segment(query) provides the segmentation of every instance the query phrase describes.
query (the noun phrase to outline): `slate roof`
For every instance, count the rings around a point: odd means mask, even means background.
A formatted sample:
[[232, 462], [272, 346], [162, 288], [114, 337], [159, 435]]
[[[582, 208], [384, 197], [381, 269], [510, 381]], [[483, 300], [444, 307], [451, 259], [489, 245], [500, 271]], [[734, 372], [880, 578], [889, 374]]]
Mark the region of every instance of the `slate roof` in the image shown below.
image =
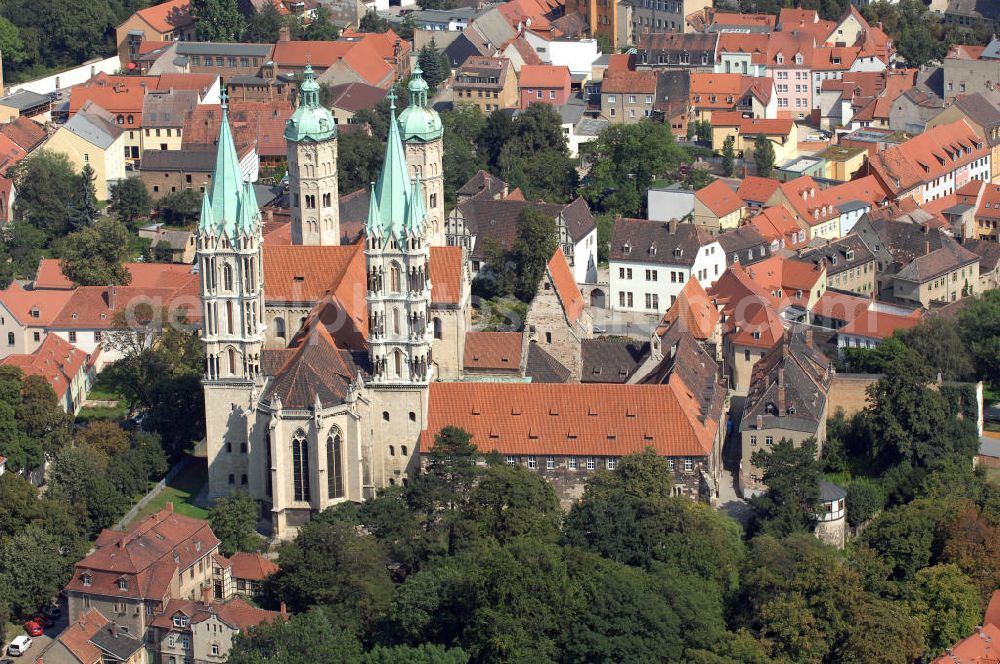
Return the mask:
[[480, 169], [474, 176], [456, 191], [456, 195], [460, 197], [469, 197], [476, 196], [481, 194], [491, 198], [502, 195], [507, 188], [507, 184], [487, 171]]
[[183, 127], [185, 115], [192, 111], [199, 101], [199, 95], [197, 91], [191, 90], [173, 90], [165, 91], [151, 91], [146, 94], [143, 103], [143, 128], [173, 127]]
[[527, 361], [525, 369], [525, 376], [530, 378], [533, 383], [551, 384], [568, 382], [572, 376], [572, 372], [541, 347], [536, 341], [529, 344]]
[[946, 238], [940, 248], [915, 258], [897, 273], [896, 278], [902, 280], [918, 283], [924, 283], [962, 267], [979, 261], [979, 256], [966, 249], [950, 238]]
[[627, 383], [650, 354], [650, 343], [617, 337], [600, 337], [581, 340], [581, 360], [582, 366], [581, 383]]
[[649, 374], [641, 379], [641, 384], [668, 384], [677, 389], [685, 390], [696, 413], [698, 420], [702, 422], [721, 421], [729, 392], [728, 387], [722, 379], [718, 364], [704, 346], [683, 330], [675, 329], [668, 332], [662, 343], [662, 351], [664, 358]]
[[358, 82], [352, 82], [331, 86], [328, 91], [330, 101], [327, 105], [332, 108], [341, 108], [352, 112], [356, 112], [365, 109], [372, 109], [386, 96], [387, 91], [381, 88]]
[[702, 245], [712, 241], [711, 236], [701, 228], [692, 223], [661, 222], [630, 218], [620, 218], [615, 221], [609, 256], [610, 260], [668, 265], [693, 265], [699, 249]]
[[956, 98], [953, 103], [958, 108], [975, 123], [985, 128], [988, 142], [992, 145], [1000, 144], [1000, 138], [994, 137], [991, 129], [1000, 125], [1000, 111], [992, 100], [982, 93], [975, 93]]
[[163, 171], [212, 173], [217, 155], [215, 151], [193, 149], [185, 150], [160, 150], [147, 149], [143, 153], [140, 171]]
[[241, 43], [208, 42], [186, 41], [177, 42], [176, 54], [188, 56], [195, 55], [208, 55], [239, 56], [270, 58], [274, 45], [270, 44]]
[[50, 101], [48, 96], [25, 90], [20, 91], [0, 98], [0, 105], [15, 108], [22, 112], [46, 104]]
[[111, 654], [115, 661], [125, 662], [143, 647], [143, 642], [124, 632], [113, 625], [106, 625], [98, 630], [90, 639], [91, 643], [102, 651]]
[[91, 102], [88, 102], [62, 126], [67, 130], [99, 148], [107, 150], [124, 131], [124, 130], [114, 123], [107, 112]]
[[476, 240], [472, 253], [474, 259], [482, 260], [485, 256], [485, 239], [495, 239], [503, 248], [510, 249], [516, 237], [517, 219], [523, 209], [530, 207], [554, 218], [562, 217], [568, 234], [573, 242], [579, 242], [596, 227], [596, 221], [581, 197], [568, 204], [556, 204], [507, 199], [495, 200], [481, 196], [476, 196], [458, 205], [467, 227]]
[[825, 405], [832, 376], [832, 366], [828, 358], [810, 343], [803, 331], [789, 331], [782, 336], [779, 343], [754, 365], [740, 427], [741, 431], [756, 429], [759, 417], [763, 429], [776, 428], [814, 434], [823, 422]]
[[[737, 228], [728, 230], [715, 236], [720, 245], [730, 258], [734, 254], [739, 254], [739, 261], [746, 263], [750, 263], [770, 255], [769, 240], [763, 237], [759, 231], [751, 226], [742, 226]], [[752, 251], [753, 256], [748, 258], [747, 251]]]
[[874, 260], [874, 256], [858, 235], [849, 235], [839, 239], [831, 241], [824, 246], [810, 248], [799, 253], [799, 259], [816, 263], [825, 262], [828, 277], [850, 270]]
[[1000, 258], [1000, 243], [989, 240], [974, 240], [968, 239], [964, 241], [963, 246], [980, 257], [980, 273], [990, 272], [996, 269]]

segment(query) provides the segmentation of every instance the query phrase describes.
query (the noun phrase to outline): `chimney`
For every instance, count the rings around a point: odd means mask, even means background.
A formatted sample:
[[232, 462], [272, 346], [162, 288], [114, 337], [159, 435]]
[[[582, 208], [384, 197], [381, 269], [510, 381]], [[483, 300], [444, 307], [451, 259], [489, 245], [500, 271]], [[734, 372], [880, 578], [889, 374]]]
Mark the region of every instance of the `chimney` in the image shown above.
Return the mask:
[[172, 501], [171, 502], [167, 502], [165, 509], [166, 509], [168, 513], [173, 513], [174, 509], [174, 505]]
[[287, 26], [283, 26], [279, 29], [279, 33], [278, 42], [286, 42], [290, 41], [290, 28]]
[[784, 367], [780, 366], [778, 372], [778, 415], [783, 416], [786, 412], [784, 374]]
[[202, 600], [205, 605], [211, 604], [213, 600], [213, 596], [212, 589], [209, 584], [204, 584], [202, 587]]
[[672, 220], [668, 222], [668, 230], [669, 234], [674, 235], [676, 232], [677, 224], [677, 220]]
[[265, 210], [265, 223], [269, 223], [273, 222], [273, 209], [270, 209], [270, 208]]
[[112, 621], [109, 626], [109, 632], [113, 638], [118, 638], [118, 626], [116, 621]]
[[756, 428], [759, 430], [763, 429], [763, 416], [761, 415], [757, 415], [756, 420]]
[[930, 244], [929, 240], [925, 240], [925, 255], [929, 254], [930, 252]]

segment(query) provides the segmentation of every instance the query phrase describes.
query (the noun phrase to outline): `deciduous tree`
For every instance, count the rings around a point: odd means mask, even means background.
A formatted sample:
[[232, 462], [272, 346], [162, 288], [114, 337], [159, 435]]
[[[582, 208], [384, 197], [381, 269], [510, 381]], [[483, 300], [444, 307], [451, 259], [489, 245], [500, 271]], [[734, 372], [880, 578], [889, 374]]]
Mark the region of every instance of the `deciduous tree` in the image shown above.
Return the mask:
[[61, 261], [60, 265], [64, 274], [77, 285], [87, 286], [129, 285], [132, 276], [123, 264], [128, 257], [129, 231], [122, 223], [106, 216], [91, 227], [84, 228], [67, 236], [60, 246]]
[[145, 184], [140, 177], [129, 177], [111, 185], [109, 207], [115, 216], [131, 230], [136, 230], [138, 220], [149, 217], [152, 206], [152, 200]]
[[198, 39], [202, 41], [227, 42], [235, 42], [245, 31], [245, 20], [238, 7], [236, 0], [191, 0], [190, 12], [195, 21], [195, 28]]
[[249, 494], [244, 491], [238, 491], [229, 496], [219, 499], [209, 512], [209, 521], [213, 531], [222, 543], [220, 548], [224, 556], [232, 556], [236, 551], [250, 552], [259, 551], [262, 542], [255, 529], [260, 510], [257, 504]]

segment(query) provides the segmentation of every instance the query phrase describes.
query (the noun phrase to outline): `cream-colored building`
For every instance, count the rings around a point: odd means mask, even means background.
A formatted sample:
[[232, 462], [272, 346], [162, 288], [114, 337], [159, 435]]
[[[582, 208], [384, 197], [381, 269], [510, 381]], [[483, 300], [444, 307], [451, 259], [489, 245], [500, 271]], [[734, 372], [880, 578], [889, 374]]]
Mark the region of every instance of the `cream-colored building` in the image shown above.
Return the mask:
[[59, 128], [44, 144], [44, 149], [65, 154], [76, 171], [82, 171], [85, 165], [89, 165], [94, 171], [94, 182], [96, 197], [100, 200], [108, 200], [110, 185], [126, 177], [125, 161], [125, 132], [115, 122], [113, 116], [93, 103], [88, 102], [84, 107]]
[[980, 292], [980, 282], [979, 267], [980, 257], [951, 240], [943, 242], [940, 248], [917, 257], [893, 276], [892, 281], [894, 298], [928, 307], [934, 302], [944, 303], [953, 302], [968, 296], [973, 296]]

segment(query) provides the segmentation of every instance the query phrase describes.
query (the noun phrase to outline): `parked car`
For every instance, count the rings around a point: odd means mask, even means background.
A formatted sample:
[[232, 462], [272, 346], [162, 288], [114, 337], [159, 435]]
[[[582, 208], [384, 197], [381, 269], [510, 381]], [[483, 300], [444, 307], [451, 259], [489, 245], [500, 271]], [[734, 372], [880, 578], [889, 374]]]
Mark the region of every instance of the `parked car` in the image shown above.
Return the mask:
[[43, 614], [39, 614], [32, 620], [44, 629], [50, 628], [54, 623], [53, 619], [47, 615]]
[[37, 637], [42, 635], [44, 630], [42, 626], [38, 623], [34, 621], [28, 621], [23, 624], [24, 631], [30, 636], [33, 637]]
[[18, 657], [24, 654], [32, 645], [32, 639], [27, 636], [21, 635], [14, 638], [8, 647], [8, 654], [14, 656]]

